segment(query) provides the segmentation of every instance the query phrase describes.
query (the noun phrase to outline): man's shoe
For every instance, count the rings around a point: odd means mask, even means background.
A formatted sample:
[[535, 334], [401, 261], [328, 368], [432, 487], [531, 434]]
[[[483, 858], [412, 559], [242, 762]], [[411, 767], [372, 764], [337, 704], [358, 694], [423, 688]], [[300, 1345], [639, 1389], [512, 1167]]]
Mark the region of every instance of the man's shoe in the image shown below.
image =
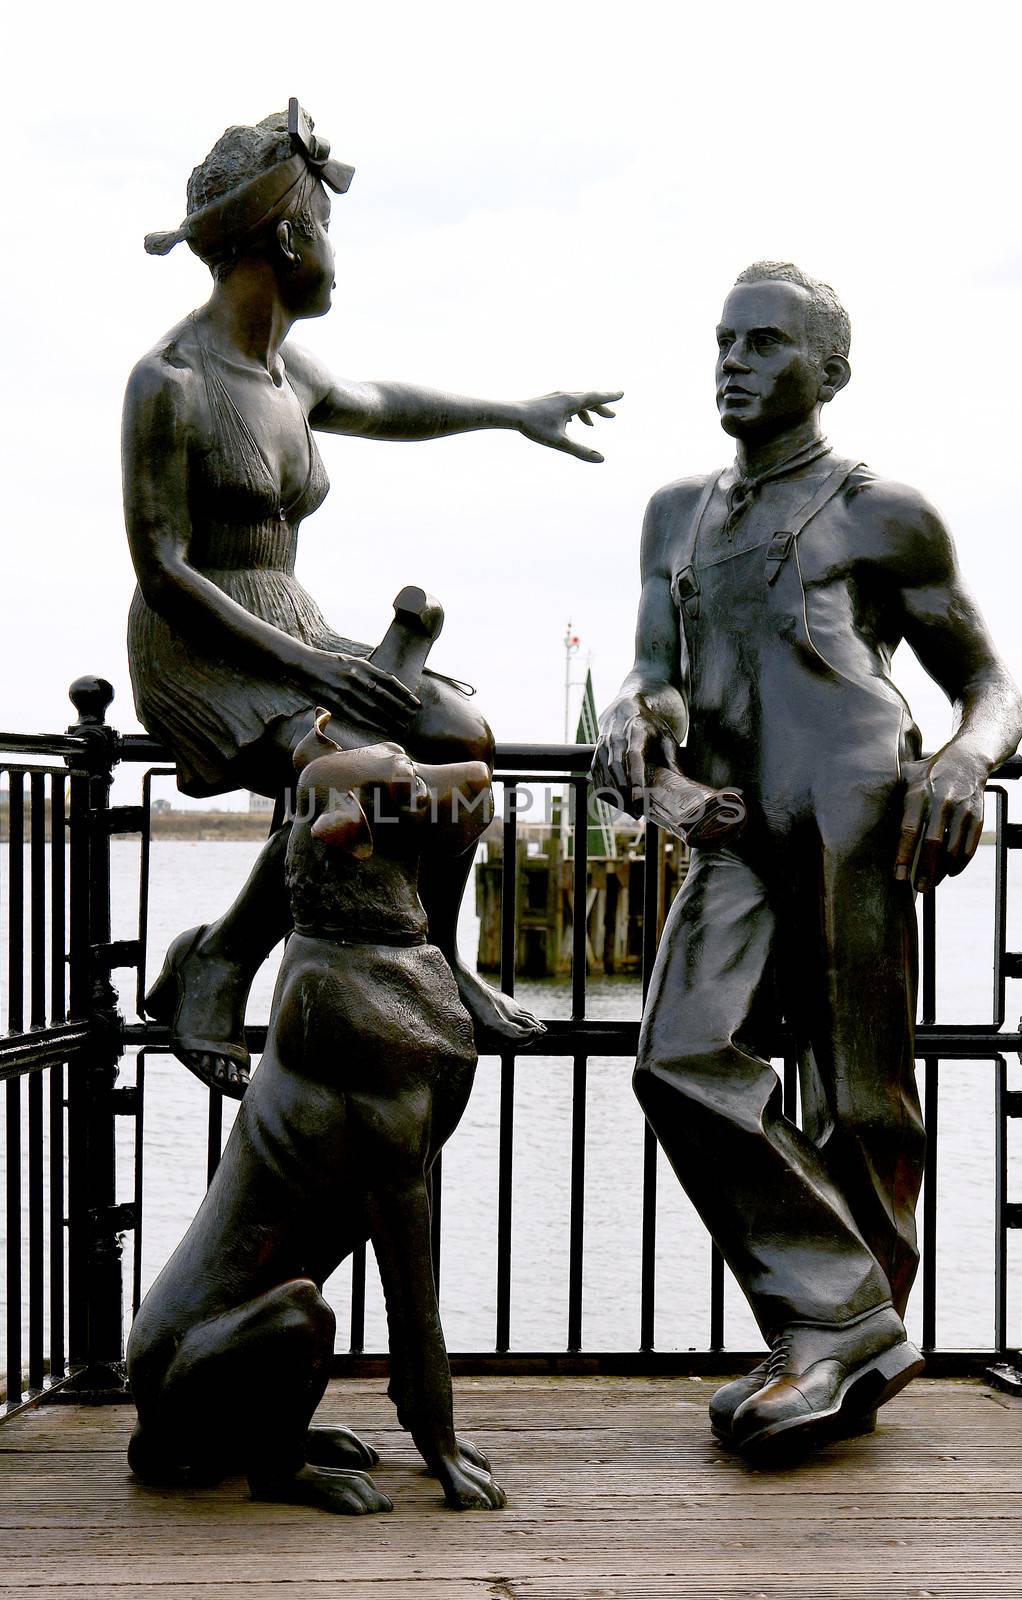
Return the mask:
[[[759, 1391], [769, 1378], [769, 1361], [764, 1360], [746, 1374], [729, 1382], [717, 1390], [711, 1398], [708, 1409], [711, 1430], [718, 1443], [729, 1449], [737, 1448], [732, 1429], [735, 1412], [741, 1404]], [[877, 1412], [873, 1409], [860, 1414], [844, 1410], [834, 1419], [826, 1434], [828, 1442], [873, 1434], [876, 1428]]]
[[734, 1415], [740, 1405], [759, 1391], [769, 1379], [769, 1357], [754, 1367], [750, 1372], [737, 1378], [722, 1386], [711, 1397], [708, 1408], [711, 1431], [720, 1442], [730, 1445]]
[[840, 1325], [797, 1323], [789, 1325], [772, 1343], [767, 1380], [758, 1392], [737, 1406], [732, 1419], [732, 1440], [738, 1449], [757, 1460], [768, 1461], [833, 1437], [845, 1420], [864, 1417], [889, 1400], [923, 1369], [924, 1361], [918, 1350], [907, 1340], [901, 1319], [889, 1304]]

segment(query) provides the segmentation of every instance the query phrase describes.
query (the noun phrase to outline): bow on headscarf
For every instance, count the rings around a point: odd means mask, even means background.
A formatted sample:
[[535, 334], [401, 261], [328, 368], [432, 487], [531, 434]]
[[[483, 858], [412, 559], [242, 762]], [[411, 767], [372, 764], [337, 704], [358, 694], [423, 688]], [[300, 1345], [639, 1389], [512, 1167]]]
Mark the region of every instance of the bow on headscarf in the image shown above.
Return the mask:
[[341, 195], [347, 191], [355, 169], [331, 158], [329, 142], [313, 133], [312, 124], [294, 96], [288, 106], [288, 129], [294, 153], [233, 189], [219, 199], [190, 213], [176, 231], [146, 234], [144, 244], [147, 253], [163, 256], [183, 241], [207, 264], [213, 265], [233, 254], [240, 243], [283, 215], [291, 204], [295, 191], [310, 175]]

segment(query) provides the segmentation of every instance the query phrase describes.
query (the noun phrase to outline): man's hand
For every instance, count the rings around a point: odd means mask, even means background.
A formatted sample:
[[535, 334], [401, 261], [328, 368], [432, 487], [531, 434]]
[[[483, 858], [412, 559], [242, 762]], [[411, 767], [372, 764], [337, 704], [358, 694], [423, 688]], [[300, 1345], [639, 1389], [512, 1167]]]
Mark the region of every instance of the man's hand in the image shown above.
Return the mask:
[[645, 790], [647, 764], [655, 759], [661, 764], [671, 764], [677, 759], [677, 743], [669, 731], [638, 698], [628, 695], [615, 701], [601, 719], [601, 735], [595, 751], [592, 770], [594, 787], [598, 790], [612, 790], [621, 796], [621, 805], [627, 808], [641, 806]]
[[586, 462], [601, 463], [604, 459], [603, 454], [577, 443], [566, 435], [567, 424], [576, 416], [587, 426], [593, 426], [590, 412], [609, 419], [615, 415], [608, 404], [620, 399], [623, 392], [556, 393], [520, 403], [517, 425], [519, 431], [534, 442], [568, 453]]
[[980, 841], [983, 825], [986, 770], [977, 770], [976, 764], [946, 749], [928, 761], [907, 762], [902, 770], [908, 780], [895, 872], [897, 879], [911, 880], [916, 891], [926, 892], [948, 875], [958, 875], [970, 861]]

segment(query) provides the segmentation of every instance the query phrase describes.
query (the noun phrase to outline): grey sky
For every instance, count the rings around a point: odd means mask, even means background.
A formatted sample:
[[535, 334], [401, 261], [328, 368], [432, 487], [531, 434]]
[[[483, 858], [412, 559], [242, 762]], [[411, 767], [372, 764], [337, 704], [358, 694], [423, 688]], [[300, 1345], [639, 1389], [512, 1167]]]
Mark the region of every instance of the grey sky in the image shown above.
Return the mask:
[[[1022, 250], [1017, 225], [1015, 52], [1010, 7], [897, 4], [470, 4], [286, 7], [275, 4], [75, 7], [62, 1], [9, 22], [7, 246], [8, 374], [2, 396], [10, 557], [4, 604], [5, 727], [55, 728], [67, 720], [66, 683], [80, 671], [104, 672], [116, 684], [115, 722], [135, 727], [122, 640], [133, 581], [121, 523], [118, 442], [120, 395], [132, 362], [208, 290], [205, 270], [184, 248], [162, 261], [143, 254], [142, 234], [180, 221], [188, 173], [228, 123], [255, 120], [297, 94], [357, 177], [333, 210], [339, 284], [331, 314], [296, 335], [345, 376], [420, 381], [499, 398], [598, 385], [626, 390], [617, 420], [596, 430], [607, 463], [593, 468], [504, 434], [400, 446], [328, 438], [322, 445], [333, 493], [303, 530], [298, 573], [342, 632], [375, 639], [400, 584], [418, 581], [441, 597], [448, 614], [435, 665], [475, 682], [499, 738], [560, 738], [563, 633], [569, 617], [593, 656], [597, 699], [605, 704], [630, 662], [640, 520], [648, 494], [667, 479], [721, 465], [730, 455], [713, 406], [714, 321], [734, 273], [759, 256], [789, 257], [833, 283], [851, 311], [853, 382], [826, 416], [831, 440], [884, 473], [920, 485], [947, 516], [995, 636], [1020, 675], [1016, 377], [1001, 364], [1022, 319]], [[909, 659], [897, 669], [931, 745], [948, 727], [944, 703]]]

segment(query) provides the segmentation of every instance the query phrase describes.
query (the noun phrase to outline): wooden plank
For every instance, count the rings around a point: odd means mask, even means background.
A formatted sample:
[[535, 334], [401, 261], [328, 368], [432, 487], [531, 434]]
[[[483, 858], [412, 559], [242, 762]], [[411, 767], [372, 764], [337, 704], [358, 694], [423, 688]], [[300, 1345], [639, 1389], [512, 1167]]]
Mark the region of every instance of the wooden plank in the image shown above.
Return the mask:
[[[253, 1526], [273, 1527], [273, 1561], [316, 1570], [324, 1554], [310, 1545], [310, 1527], [321, 1531], [333, 1557], [340, 1546], [383, 1561], [416, 1559], [428, 1571], [436, 1565], [473, 1576], [481, 1557], [489, 1564], [504, 1550], [521, 1549], [525, 1559], [540, 1566], [572, 1561], [582, 1565], [614, 1560], [650, 1537], [650, 1521], [619, 1516], [587, 1532], [585, 1550], [579, 1550], [579, 1519], [522, 1521], [509, 1515], [447, 1513], [438, 1501], [430, 1513], [411, 1519], [394, 1515], [347, 1519], [292, 1512], [290, 1519], [217, 1518], [216, 1559], [241, 1563], [251, 1554]], [[743, 1565], [775, 1570], [790, 1560], [798, 1570], [809, 1552], [815, 1562], [822, 1551], [826, 1570], [841, 1570], [852, 1551], [861, 1550], [851, 1565], [870, 1572], [939, 1561], [953, 1571], [963, 1556], [988, 1568], [1003, 1566], [1004, 1551], [1018, 1551], [1019, 1520], [991, 1514], [964, 1527], [925, 1519], [891, 1519], [870, 1533], [866, 1518], [820, 1517], [806, 1524], [795, 1518], [718, 1524], [708, 1535], [707, 1520], [676, 1516], [658, 1527], [652, 1561], [704, 1565], [707, 1571]], [[146, 1559], [138, 1551], [138, 1527], [92, 1526], [8, 1529], [4, 1541], [5, 1571], [13, 1572], [21, 1562], [64, 1570], [81, 1555], [101, 1554], [106, 1564]], [[209, 1519], [160, 1520], [159, 1548], [150, 1556], [171, 1566], [204, 1558], [209, 1550]], [[427, 1525], [437, 1531], [436, 1549], [431, 1553], [422, 1547]]]
[[385, 1584], [416, 1581], [521, 1584], [530, 1578], [532, 1594], [575, 1594], [585, 1584], [595, 1587], [615, 1579], [644, 1579], [646, 1600], [661, 1597], [666, 1581], [683, 1578], [713, 1587], [728, 1583], [748, 1595], [771, 1582], [802, 1580], [815, 1585], [814, 1598], [853, 1582], [874, 1581], [870, 1600], [879, 1600], [898, 1584], [908, 1590], [928, 1590], [942, 1599], [950, 1581], [981, 1600], [993, 1594], [1019, 1595], [1016, 1558], [1007, 1549], [1001, 1560], [978, 1560], [966, 1549], [954, 1561], [943, 1551], [938, 1561], [910, 1551], [898, 1562], [883, 1562], [880, 1553], [862, 1563], [862, 1548], [792, 1552], [727, 1552], [716, 1558], [635, 1548], [614, 1552], [582, 1550], [562, 1558], [511, 1552], [444, 1559], [439, 1550], [430, 1563], [413, 1553], [368, 1554], [354, 1544], [326, 1538], [324, 1552], [283, 1558], [267, 1549], [255, 1552], [241, 1543], [227, 1558], [216, 1548], [183, 1562], [141, 1550], [132, 1555], [85, 1554], [71, 1569], [53, 1562], [12, 1565], [5, 1578], [10, 1587], [57, 1586], [73, 1573], [75, 1582], [94, 1582], [99, 1596], [132, 1584], [160, 1584], [169, 1578], [192, 1583], [199, 1573], [214, 1595], [229, 1594], [236, 1582], [276, 1582], [298, 1595], [308, 1585], [334, 1581], [342, 1572], [358, 1578], [366, 1591], [385, 1598]]
[[[595, 1584], [564, 1573], [539, 1579], [451, 1580], [410, 1579], [368, 1583], [359, 1575], [336, 1573], [327, 1579], [304, 1581], [302, 1593], [365, 1600], [881, 1600], [875, 1581], [847, 1577], [826, 1581], [794, 1575], [757, 1584], [670, 1574], [658, 1578], [655, 1593], [644, 1576], [612, 1578]], [[112, 1600], [214, 1600], [213, 1590], [203, 1583], [129, 1584], [104, 1588], [75, 1582], [67, 1585], [2, 1586], [2, 1600], [99, 1600], [108, 1593]], [[1018, 1600], [1018, 1578], [1004, 1577], [982, 1591], [971, 1585], [941, 1578], [938, 1586], [928, 1590], [917, 1581], [884, 1585], [882, 1600]], [[231, 1600], [282, 1600], [280, 1583], [240, 1579], [217, 1588], [216, 1596], [228, 1595]]]
[[[139, 1528], [148, 1525], [157, 1511], [161, 1527], [240, 1524], [248, 1531], [294, 1522], [294, 1508], [249, 1502], [240, 1483], [232, 1490], [192, 1491], [187, 1497], [173, 1491], [146, 1491], [133, 1498], [117, 1489], [74, 1506], [74, 1528]], [[876, 1530], [897, 1521], [976, 1524], [984, 1518], [1010, 1519], [1018, 1525], [1022, 1544], [1022, 1492], [1013, 1496], [915, 1492], [900, 1494], [798, 1494], [798, 1520], [803, 1524], [836, 1518]], [[730, 1497], [725, 1505], [714, 1493], [684, 1495], [667, 1493], [650, 1503], [637, 1496], [592, 1495], [585, 1498], [586, 1517], [623, 1519], [633, 1526], [636, 1536], [675, 1521], [716, 1524], [725, 1514], [729, 1522], [768, 1523], [793, 1517], [788, 1496], [748, 1494]], [[502, 1528], [534, 1537], [537, 1529], [546, 1529], [553, 1538], [570, 1529], [577, 1538], [580, 1513], [579, 1499], [548, 1493], [543, 1497], [510, 1507], [500, 1517]], [[0, 1503], [0, 1529], [66, 1528], [69, 1522], [65, 1493], [55, 1501], [25, 1496]], [[402, 1482], [399, 1511], [403, 1521], [433, 1517], [439, 1510], [429, 1490], [417, 1493]]]
[[918, 1382], [888, 1408], [877, 1435], [830, 1446], [805, 1467], [759, 1473], [718, 1447], [708, 1435], [705, 1404], [715, 1385], [691, 1379], [485, 1379], [456, 1383], [461, 1428], [490, 1450], [513, 1503], [505, 1513], [458, 1516], [445, 1510], [376, 1381], [334, 1383], [319, 1419], [348, 1422], [382, 1448], [386, 1462], [373, 1474], [396, 1503], [393, 1515], [371, 1518], [330, 1518], [307, 1508], [252, 1504], [241, 1480], [202, 1490], [147, 1489], [130, 1479], [123, 1454], [134, 1416], [129, 1407], [43, 1408], [0, 1429], [1, 1594], [14, 1600], [213, 1600], [220, 1595], [266, 1600], [282, 1586], [383, 1600], [619, 1600], [717, 1596], [721, 1600], [824, 1600], [1017, 1599], [1022, 1519], [1022, 1404], [971, 1382]]
[[[100, 1585], [87, 1583], [0, 1586], [1, 1600], [104, 1600], [108, 1593], [112, 1600], [216, 1600], [217, 1596], [228, 1594], [232, 1600], [281, 1600], [286, 1593], [279, 1581], [247, 1580], [243, 1578], [217, 1585], [215, 1592], [206, 1582], [112, 1584], [104, 1578]], [[372, 1586], [371, 1595], [380, 1600], [503, 1600], [491, 1580], [426, 1579], [389, 1580]], [[324, 1578], [304, 1580], [302, 1593], [314, 1591], [325, 1597], [339, 1595], [347, 1600], [367, 1600], [367, 1581], [360, 1575], [340, 1572]]]

